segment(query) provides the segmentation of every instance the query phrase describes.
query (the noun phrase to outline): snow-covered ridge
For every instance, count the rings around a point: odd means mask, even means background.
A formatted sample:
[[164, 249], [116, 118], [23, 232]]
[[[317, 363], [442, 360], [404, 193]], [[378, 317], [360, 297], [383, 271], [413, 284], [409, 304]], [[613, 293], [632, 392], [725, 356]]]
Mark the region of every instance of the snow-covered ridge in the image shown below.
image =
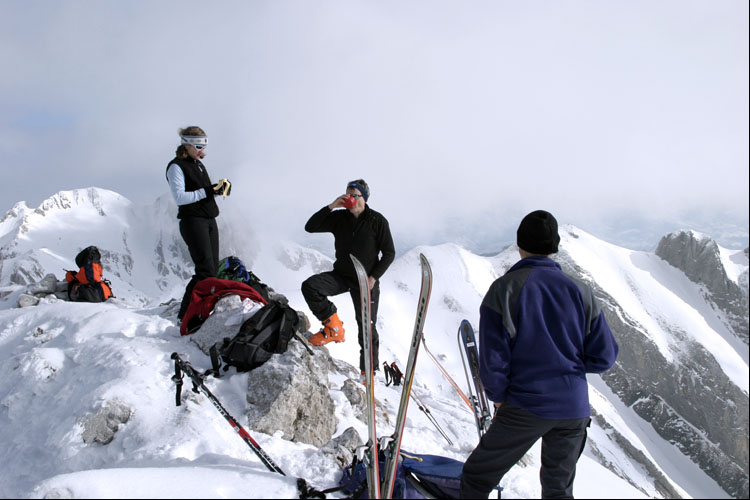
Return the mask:
[[[1, 496], [52, 495], [67, 491], [78, 497], [140, 492], [118, 479], [136, 468], [151, 467], [146, 483], [161, 481], [179, 467], [192, 467], [196, 474], [195, 491], [209, 497], [220, 496], [221, 481], [211, 471], [257, 484], [259, 496], [291, 496], [294, 481], [269, 477], [206, 400], [189, 401], [190, 410], [175, 408], [168, 354], [178, 350], [202, 368], [208, 360], [185, 338], [180, 338], [161, 301], [180, 296], [192, 266], [177, 230], [176, 208], [168, 194], [147, 205], [138, 207], [113, 191], [91, 189], [59, 192], [34, 210], [19, 202], [0, 221], [0, 375], [7, 382], [0, 392], [0, 439], [8, 445], [0, 453], [0, 463], [10, 474], [0, 482]], [[730, 428], [739, 447], [747, 433], [747, 348], [705, 284], [694, 282], [683, 270], [655, 254], [628, 250], [605, 242], [572, 225], [562, 225], [560, 261], [564, 268], [595, 284], [621, 344], [621, 358], [611, 377], [592, 377], [592, 404], [597, 414], [575, 487], [578, 497], [726, 496], [715, 480], [734, 495], [743, 493], [733, 468], [743, 463], [742, 449], [726, 448], [716, 428], [703, 427], [702, 418]], [[464, 373], [456, 351], [456, 327], [466, 317], [477, 327], [479, 305], [489, 285], [519, 259], [514, 245], [494, 257], [480, 257], [455, 244], [417, 247], [398, 258], [383, 278], [378, 326], [381, 336], [381, 360], [405, 362], [419, 288], [418, 253], [426, 254], [436, 276], [425, 329], [426, 342], [462, 386]], [[244, 226], [242, 231], [223, 230], [235, 223], [231, 210], [222, 210], [222, 254], [238, 254], [261, 279], [289, 298], [292, 306], [309, 314], [298, 287], [309, 275], [331, 268], [331, 258], [292, 242], [264, 242]], [[431, 408], [457, 442], [449, 448], [411, 406], [404, 446], [414, 451], [464, 458], [475, 445], [476, 435], [467, 412], [425, 353], [420, 355], [415, 384], [435, 407]], [[110, 304], [43, 303], [33, 308], [17, 309], [13, 300], [26, 283], [71, 266], [77, 250], [94, 243], [104, 251], [105, 275], [112, 280], [118, 300]], [[255, 436], [288, 473], [318, 479], [321, 487], [333, 485], [337, 472], [310, 446], [263, 434]], [[109, 445], [88, 445], [82, 442], [82, 422], [114, 400], [134, 411]], [[212, 388], [237, 418], [245, 413], [241, 374], [213, 382]], [[507, 480], [505, 496], [539, 496], [537, 473], [533, 467], [513, 469]], [[334, 357], [356, 365], [358, 347], [354, 337], [328, 348]], [[728, 270], [723, 250], [717, 250], [726, 276], [747, 276], [747, 255], [728, 255], [734, 270]], [[346, 327], [356, 323], [348, 294], [334, 298]], [[724, 477], [709, 468], [693, 450], [702, 446], [713, 450], [708, 458], [732, 473]], [[685, 244], [711, 248], [711, 238], [686, 232]], [[715, 397], [711, 386], [721, 384], [721, 397], [706, 408], [705, 401]], [[607, 487], [592, 478], [610, 473]], [[670, 434], [680, 427], [696, 431], [692, 434]], [[343, 413], [339, 418], [340, 431], [350, 424]], [[24, 415], [46, 416], [29, 423]], [[669, 396], [686, 400], [683, 408]]]

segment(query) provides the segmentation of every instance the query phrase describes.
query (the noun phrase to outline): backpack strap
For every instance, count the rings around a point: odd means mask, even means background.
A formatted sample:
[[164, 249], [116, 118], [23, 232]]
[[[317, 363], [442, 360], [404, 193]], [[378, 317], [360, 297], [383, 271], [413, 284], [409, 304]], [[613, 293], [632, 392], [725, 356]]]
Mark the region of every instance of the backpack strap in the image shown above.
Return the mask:
[[289, 342], [297, 331], [299, 321], [299, 317], [296, 311], [289, 306], [281, 305], [276, 306], [282, 308], [281, 322], [279, 326], [279, 334], [275, 352], [279, 353], [287, 350]]
[[[261, 331], [256, 334], [253, 339], [249, 344], [254, 348], [253, 354], [274, 334], [277, 329], [278, 322], [283, 322], [283, 318], [272, 322], [264, 327]], [[279, 340], [276, 347], [282, 341]]]
[[[304, 478], [297, 478], [297, 486], [299, 494], [299, 498], [304, 500], [307, 499], [327, 499], [326, 494], [337, 492], [346, 488], [346, 486], [338, 486], [322, 490], [318, 490], [313, 487], [309, 486]], [[361, 487], [355, 490], [356, 496], [348, 497], [349, 498], [359, 498], [364, 490]]]
[[[349, 489], [356, 480], [354, 474], [355, 469], [359, 463], [359, 459], [355, 455], [350, 466], [346, 467], [351, 471], [352, 474], [347, 483], [337, 486], [322, 490], [318, 490], [308, 485], [306, 480], [302, 478], [297, 478], [297, 485], [300, 499], [308, 499], [312, 498], [321, 499], [325, 499], [327, 494]], [[351, 495], [344, 498], [355, 499], [359, 499], [367, 489], [367, 483], [365, 479], [352, 491]]]
[[221, 369], [221, 363], [218, 352], [218, 344], [221, 342], [218, 342], [210, 347], [209, 352], [212, 368], [206, 372], [206, 375], [213, 374], [217, 378], [221, 378], [220, 367]]

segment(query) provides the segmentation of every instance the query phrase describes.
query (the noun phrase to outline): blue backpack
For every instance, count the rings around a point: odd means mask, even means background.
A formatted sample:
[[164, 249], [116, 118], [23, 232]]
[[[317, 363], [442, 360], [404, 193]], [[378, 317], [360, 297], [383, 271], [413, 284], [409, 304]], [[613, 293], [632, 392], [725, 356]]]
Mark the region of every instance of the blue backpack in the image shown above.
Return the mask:
[[[445, 457], [432, 455], [418, 455], [409, 453], [401, 450], [401, 460], [397, 469], [392, 498], [397, 499], [423, 499], [440, 498], [455, 499], [460, 498], [460, 486], [464, 462]], [[298, 479], [297, 484], [301, 499], [324, 499], [328, 493], [339, 492], [345, 494], [347, 498], [361, 499], [368, 498], [367, 477], [366, 465], [355, 458], [354, 462], [345, 468], [337, 486], [321, 491], [311, 488], [304, 479]], [[385, 465], [384, 454], [380, 452], [379, 457], [381, 482], [383, 478]], [[500, 498], [501, 486], [496, 486]]]
[[[460, 498], [460, 484], [464, 462], [445, 457], [432, 455], [418, 455], [409, 453], [402, 450], [400, 463], [397, 469], [392, 498], [399, 499], [448, 498]], [[362, 462], [356, 462], [344, 469], [339, 485], [343, 487], [341, 491], [352, 498], [368, 498], [368, 491], [366, 485], [366, 467]], [[380, 453], [380, 465], [381, 477], [384, 472], [384, 455]]]

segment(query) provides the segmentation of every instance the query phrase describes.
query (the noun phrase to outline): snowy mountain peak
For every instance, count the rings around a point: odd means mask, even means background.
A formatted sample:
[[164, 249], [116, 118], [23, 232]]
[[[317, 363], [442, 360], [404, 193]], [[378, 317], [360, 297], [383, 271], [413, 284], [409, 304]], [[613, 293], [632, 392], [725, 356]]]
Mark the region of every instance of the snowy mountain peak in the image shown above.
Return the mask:
[[41, 215], [45, 215], [50, 212], [56, 210], [69, 210], [76, 207], [87, 206], [91, 206], [98, 210], [100, 216], [106, 215], [104, 210], [107, 205], [114, 202], [118, 203], [123, 202], [130, 203], [127, 199], [115, 192], [100, 188], [94, 187], [87, 188], [61, 191], [50, 197], [42, 202], [35, 212]]
[[[77, 218], [94, 215], [103, 217], [110, 213], [130, 204], [129, 200], [115, 192], [95, 187], [90, 188], [61, 191], [44, 200], [38, 207], [32, 210], [24, 201], [15, 204], [3, 217], [0, 223], [0, 238], [12, 233], [17, 236], [37, 230], [50, 230], [61, 221], [55, 216], [68, 217], [75, 212]], [[59, 229], [65, 228], [67, 224], [63, 224]]]
[[[23, 201], [19, 201], [11, 209], [7, 211], [0, 221], [0, 227], [7, 221], [22, 218], [25, 213], [32, 209]], [[3, 231], [0, 235], [4, 234]]]

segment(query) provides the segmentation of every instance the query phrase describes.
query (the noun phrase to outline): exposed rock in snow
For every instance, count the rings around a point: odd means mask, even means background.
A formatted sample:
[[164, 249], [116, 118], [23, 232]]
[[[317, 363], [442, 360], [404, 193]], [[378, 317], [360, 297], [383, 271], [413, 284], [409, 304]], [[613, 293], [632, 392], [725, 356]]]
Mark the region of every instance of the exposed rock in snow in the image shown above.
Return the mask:
[[364, 442], [359, 434], [353, 427], [349, 427], [341, 434], [324, 445], [320, 450], [323, 454], [331, 455], [342, 468], [352, 463], [355, 451], [357, 447], [362, 446]]
[[280, 430], [284, 433], [284, 438], [296, 442], [309, 443], [319, 447], [330, 441], [336, 429], [337, 423], [334, 404], [329, 393], [327, 374], [333, 369], [333, 363], [326, 349], [314, 349], [315, 355], [310, 355], [298, 339], [292, 339], [289, 344], [287, 352], [279, 355], [273, 355], [269, 361], [249, 372], [247, 400], [250, 406], [247, 412], [248, 421], [253, 429], [270, 434]]
[[130, 419], [132, 414], [132, 410], [120, 401], [114, 400], [109, 402], [96, 413], [85, 419], [82, 424], [83, 428], [82, 439], [87, 444], [97, 443], [105, 445], [110, 443], [121, 425], [127, 423]]

